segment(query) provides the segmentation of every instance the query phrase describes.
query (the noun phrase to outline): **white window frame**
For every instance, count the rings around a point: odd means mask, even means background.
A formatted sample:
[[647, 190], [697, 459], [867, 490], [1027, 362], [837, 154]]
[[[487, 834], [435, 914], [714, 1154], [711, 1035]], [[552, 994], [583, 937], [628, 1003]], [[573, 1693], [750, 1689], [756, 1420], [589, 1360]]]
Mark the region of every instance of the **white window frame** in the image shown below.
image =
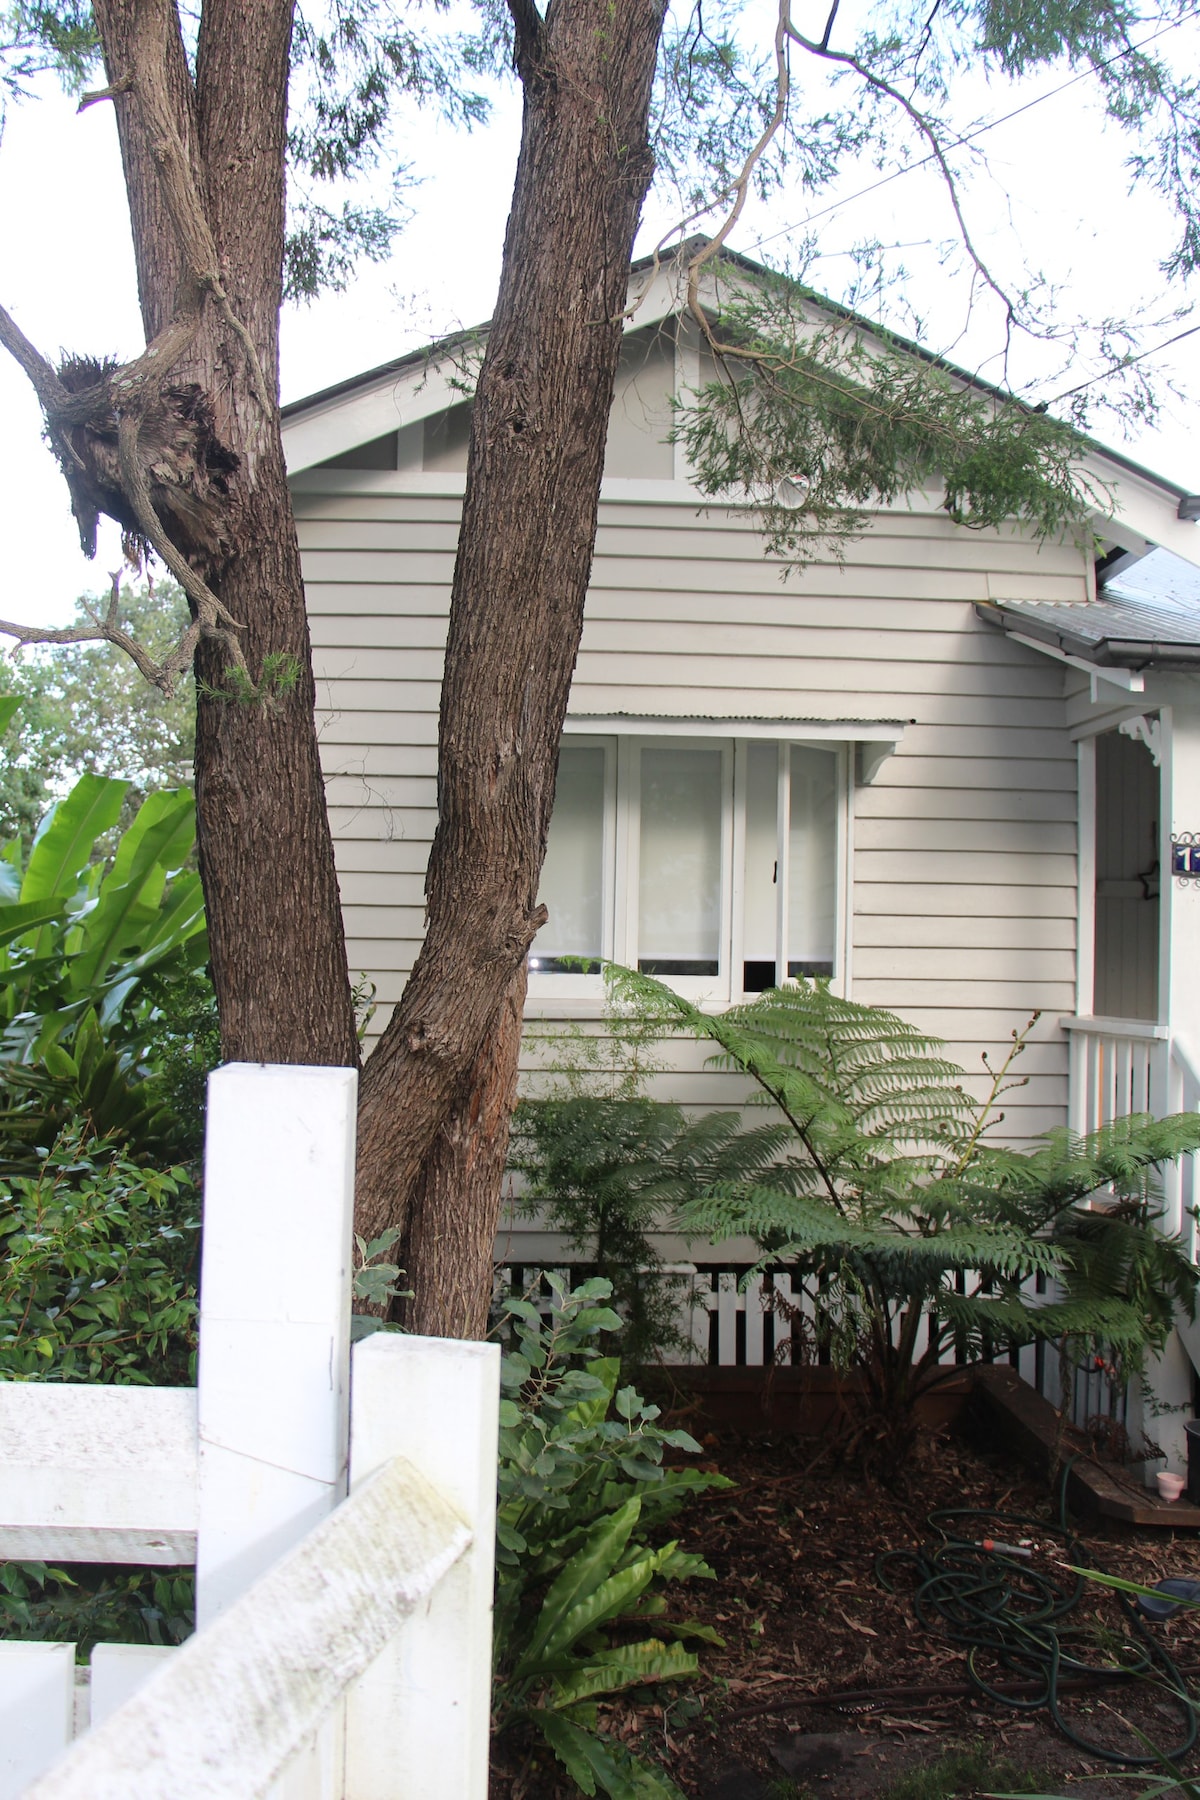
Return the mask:
[[[602, 958], [614, 960], [607, 947], [618, 941], [616, 919], [625, 906], [623, 885], [618, 876], [621, 865], [621, 828], [618, 804], [618, 763], [620, 740], [610, 735], [571, 733], [571, 747], [601, 749], [605, 752], [602, 863]], [[572, 999], [602, 1001], [605, 992], [602, 974], [539, 973], [531, 968], [529, 972], [529, 995], [532, 1000]], [[536, 938], [532, 954], [536, 954]]]
[[[744, 990], [745, 818], [749, 744], [766, 740], [776, 745], [779, 759], [777, 841], [780, 847], [776, 902], [776, 979], [786, 970], [788, 906], [786, 850], [789, 830], [791, 749], [796, 746], [821, 750], [835, 756], [836, 806], [833, 991], [848, 993], [850, 954], [851, 864], [856, 741], [770, 721], [610, 719], [566, 723], [570, 745], [605, 749], [603, 957], [636, 968], [640, 830], [640, 752], [671, 741], [684, 748], [722, 749], [722, 822], [721, 933], [717, 976], [674, 976], [668, 983], [676, 992], [711, 1009], [755, 998]], [[530, 970], [529, 1003], [533, 1011], [546, 1003], [569, 1001], [589, 1011], [604, 998], [602, 975], [543, 974]]]

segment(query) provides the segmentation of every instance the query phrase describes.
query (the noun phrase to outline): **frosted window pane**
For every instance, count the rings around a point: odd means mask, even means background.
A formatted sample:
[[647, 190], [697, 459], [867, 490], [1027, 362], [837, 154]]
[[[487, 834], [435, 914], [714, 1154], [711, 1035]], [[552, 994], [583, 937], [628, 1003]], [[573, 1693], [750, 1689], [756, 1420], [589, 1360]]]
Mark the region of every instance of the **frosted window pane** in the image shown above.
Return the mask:
[[566, 957], [598, 958], [602, 955], [605, 757], [602, 747], [563, 747], [560, 752], [555, 801], [539, 893], [551, 916], [534, 943], [529, 964], [531, 972], [555, 972], [557, 960]]
[[837, 758], [835, 753], [796, 746], [791, 751], [789, 845], [788, 974], [833, 973], [836, 939]]
[[638, 966], [665, 974], [718, 974], [721, 921], [722, 759], [720, 749], [646, 748], [641, 752]]

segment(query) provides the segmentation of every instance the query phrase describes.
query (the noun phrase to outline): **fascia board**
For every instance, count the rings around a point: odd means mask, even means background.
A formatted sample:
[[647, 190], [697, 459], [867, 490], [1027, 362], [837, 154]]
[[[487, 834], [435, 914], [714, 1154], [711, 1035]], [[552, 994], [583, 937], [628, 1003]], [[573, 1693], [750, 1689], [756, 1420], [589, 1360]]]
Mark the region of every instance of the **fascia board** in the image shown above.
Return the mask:
[[464, 397], [461, 388], [461, 363], [448, 360], [441, 364], [424, 362], [284, 420], [283, 439], [288, 474], [294, 474], [458, 403]]
[[1087, 454], [1081, 465], [1086, 476], [1104, 485], [1112, 495], [1111, 507], [1098, 508], [1094, 516], [1098, 528], [1129, 549], [1143, 553], [1158, 545], [1195, 566], [1200, 566], [1200, 524], [1180, 520], [1177, 515], [1178, 497], [1108, 458], [1099, 450]]

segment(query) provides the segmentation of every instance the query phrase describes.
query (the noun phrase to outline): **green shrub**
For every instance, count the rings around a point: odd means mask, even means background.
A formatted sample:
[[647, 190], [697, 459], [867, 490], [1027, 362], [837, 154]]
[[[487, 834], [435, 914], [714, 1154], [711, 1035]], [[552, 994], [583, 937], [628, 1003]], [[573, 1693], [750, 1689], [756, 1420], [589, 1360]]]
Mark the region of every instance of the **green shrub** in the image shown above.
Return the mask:
[[[679, 1294], [685, 1279], [665, 1271], [650, 1234], [718, 1183], [744, 1170], [752, 1146], [738, 1113], [709, 1113], [692, 1118], [680, 1107], [639, 1096], [613, 1097], [579, 1093], [558, 1098], [522, 1101], [515, 1116], [510, 1165], [525, 1177], [523, 1208], [538, 1211], [548, 1226], [562, 1232], [571, 1246], [612, 1285], [614, 1307], [620, 1322], [611, 1342], [628, 1371], [636, 1371], [686, 1343], [677, 1326]], [[781, 1134], [766, 1126], [752, 1140], [765, 1161], [773, 1154]]]
[[0, 1177], [0, 1379], [182, 1384], [195, 1379], [199, 1194], [186, 1170], [155, 1171], [138, 1165], [108, 1143], [77, 1132], [59, 1139], [34, 1175]]
[[179, 1644], [194, 1630], [194, 1585], [191, 1571], [117, 1569], [106, 1566], [76, 1566], [71, 1574], [38, 1562], [0, 1563], [0, 1639], [33, 1642], [75, 1642], [78, 1662], [87, 1663], [95, 1643]]
[[[185, 791], [151, 794], [119, 840], [111, 863], [95, 860], [97, 841], [116, 824], [129, 783], [88, 775], [44, 819], [26, 858], [17, 840], [0, 850], [0, 1171], [31, 1172], [62, 1129], [85, 1119], [96, 1134], [118, 1139], [145, 1158], [167, 1163], [198, 1152], [197, 1121], [187, 1113], [196, 1091], [180, 1078], [183, 1064], [207, 1063], [214, 1048], [202, 970], [208, 953], [199, 876], [182, 870], [195, 842], [193, 797]], [[182, 992], [196, 1018], [172, 1006]]]
[[499, 1733], [519, 1724], [539, 1733], [584, 1793], [604, 1792], [614, 1800], [681, 1800], [664, 1773], [597, 1729], [599, 1701], [619, 1690], [690, 1678], [699, 1666], [685, 1639], [719, 1641], [710, 1629], [672, 1616], [663, 1584], [713, 1574], [701, 1558], [681, 1552], [674, 1541], [653, 1548], [647, 1536], [697, 1493], [729, 1483], [711, 1472], [663, 1467], [664, 1450], [697, 1451], [689, 1435], [660, 1428], [658, 1408], [645, 1405], [632, 1388], [617, 1389], [619, 1361], [596, 1354], [597, 1334], [617, 1329], [620, 1321], [606, 1304], [611, 1284], [595, 1279], [568, 1294], [554, 1282], [548, 1322], [529, 1300], [512, 1300], [507, 1307], [512, 1343], [502, 1365], [495, 1645], [494, 1729]]
[[691, 1116], [680, 1106], [650, 1099], [644, 1090], [652, 1077], [663, 1072], [660, 1025], [634, 1010], [610, 1003], [598, 1034], [571, 1025], [537, 1039], [544, 1054], [535, 1094], [523, 1097], [514, 1115], [509, 1162], [523, 1178], [519, 1210], [563, 1234], [584, 1267], [609, 1281], [620, 1327], [603, 1345], [634, 1375], [669, 1352], [690, 1347], [678, 1326], [680, 1296], [686, 1279], [664, 1269], [652, 1235], [711, 1186], [744, 1170], [753, 1144], [763, 1162], [771, 1160], [783, 1139], [777, 1128], [765, 1126], [750, 1138], [738, 1111]]

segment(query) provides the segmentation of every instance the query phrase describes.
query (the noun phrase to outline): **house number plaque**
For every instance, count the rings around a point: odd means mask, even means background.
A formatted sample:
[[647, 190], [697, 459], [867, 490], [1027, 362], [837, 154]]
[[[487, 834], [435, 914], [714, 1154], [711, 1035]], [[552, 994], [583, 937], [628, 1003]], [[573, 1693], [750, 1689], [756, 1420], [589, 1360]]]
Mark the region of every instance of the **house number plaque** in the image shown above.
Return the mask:
[[1200, 886], [1200, 832], [1182, 832], [1173, 837], [1171, 847], [1171, 864], [1173, 876], [1183, 884]]

